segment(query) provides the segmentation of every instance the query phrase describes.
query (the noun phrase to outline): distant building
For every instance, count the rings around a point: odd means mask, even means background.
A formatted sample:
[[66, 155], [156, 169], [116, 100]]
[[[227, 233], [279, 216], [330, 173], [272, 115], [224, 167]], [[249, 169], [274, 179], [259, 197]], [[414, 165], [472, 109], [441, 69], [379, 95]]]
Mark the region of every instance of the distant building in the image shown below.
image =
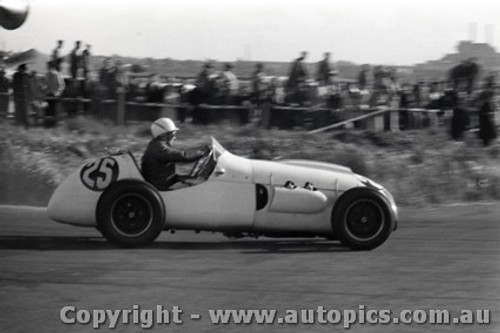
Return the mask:
[[463, 61], [472, 58], [476, 58], [481, 68], [481, 77], [491, 71], [496, 71], [500, 70], [500, 54], [490, 45], [486, 43], [476, 43], [469, 41], [460, 41], [457, 46], [457, 52], [445, 55], [442, 59], [430, 61], [415, 66], [415, 74], [417, 79], [428, 80], [441, 80], [447, 78], [448, 72], [450, 69]]

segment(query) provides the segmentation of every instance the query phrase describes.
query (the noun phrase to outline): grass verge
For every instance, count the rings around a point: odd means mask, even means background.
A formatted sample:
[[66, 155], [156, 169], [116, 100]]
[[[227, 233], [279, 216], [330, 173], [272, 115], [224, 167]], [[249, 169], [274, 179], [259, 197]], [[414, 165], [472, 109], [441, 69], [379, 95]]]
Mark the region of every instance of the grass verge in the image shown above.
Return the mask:
[[[184, 148], [201, 146], [210, 142], [209, 136], [214, 136], [230, 151], [238, 155], [260, 159], [291, 158], [316, 160], [344, 165], [386, 186], [394, 195], [400, 205], [417, 206], [468, 201], [500, 200], [500, 145], [497, 141], [487, 148], [482, 147], [472, 132], [461, 142], [451, 141], [445, 128], [394, 133], [385, 132], [377, 133], [366, 131], [341, 131], [311, 135], [300, 131], [265, 130], [251, 125], [240, 127], [228, 124], [222, 125], [200, 126], [182, 123], [176, 144]], [[75, 118], [63, 122], [59, 127], [50, 129], [39, 128], [23, 129], [4, 123], [0, 125], [0, 202], [31, 204], [36, 203], [43, 205], [54, 188], [88, 157], [105, 155], [107, 149], [117, 148], [131, 151], [139, 158], [149, 141], [149, 124], [142, 123], [119, 126], [86, 118]]]

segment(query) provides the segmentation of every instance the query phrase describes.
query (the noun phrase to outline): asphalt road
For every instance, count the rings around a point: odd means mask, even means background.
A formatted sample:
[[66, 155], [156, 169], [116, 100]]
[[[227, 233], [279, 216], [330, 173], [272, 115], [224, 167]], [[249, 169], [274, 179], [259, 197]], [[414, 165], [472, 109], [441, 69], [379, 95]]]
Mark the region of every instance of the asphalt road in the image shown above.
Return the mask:
[[[368, 252], [352, 252], [336, 243], [319, 240], [297, 240], [253, 239], [229, 240], [218, 234], [182, 232], [174, 234], [164, 233], [153, 246], [143, 249], [118, 249], [105, 242], [95, 230], [52, 223], [41, 208], [0, 206], [0, 332], [93, 332], [92, 325], [64, 325], [59, 317], [63, 306], [75, 306], [77, 310], [110, 309], [155, 309], [158, 304], [171, 311], [175, 305], [183, 311], [179, 318], [184, 323], [155, 325], [153, 331], [170, 332], [344, 332], [342, 325], [324, 324], [224, 325], [211, 324], [208, 311], [212, 309], [277, 309], [283, 317], [288, 309], [356, 310], [359, 317], [362, 311], [387, 309], [397, 314], [400, 310], [447, 309], [454, 317], [461, 310], [490, 309], [490, 325], [380, 324], [376, 325], [354, 324], [350, 332], [500, 332], [500, 204], [479, 204], [467, 206], [448, 206], [439, 208], [402, 210], [400, 227], [381, 248]], [[120, 323], [114, 331], [138, 332], [142, 330], [140, 325]], [[199, 314], [201, 319], [191, 319], [190, 314]]]

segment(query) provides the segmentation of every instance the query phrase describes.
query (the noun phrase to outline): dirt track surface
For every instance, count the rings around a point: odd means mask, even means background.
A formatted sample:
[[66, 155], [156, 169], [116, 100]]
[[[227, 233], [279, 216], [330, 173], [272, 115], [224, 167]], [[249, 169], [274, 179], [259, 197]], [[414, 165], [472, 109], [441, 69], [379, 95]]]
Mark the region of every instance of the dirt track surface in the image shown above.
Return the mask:
[[[445, 309], [456, 315], [462, 309], [489, 309], [492, 323], [488, 325], [370, 325], [354, 324], [350, 332], [500, 332], [500, 208], [498, 204], [451, 206], [421, 210], [403, 210], [400, 215], [400, 227], [381, 248], [368, 252], [352, 252], [335, 243], [321, 240], [297, 240], [253, 239], [229, 240], [218, 234], [182, 232], [162, 234], [155, 244], [145, 249], [118, 249], [105, 242], [96, 230], [57, 224], [47, 218], [44, 209], [37, 208], [0, 206], [0, 332], [93, 332], [91, 325], [64, 325], [60, 319], [60, 310], [69, 304], [79, 309], [133, 309], [134, 304], [143, 309], [155, 309], [158, 304], [167, 309], [177, 306], [183, 310], [182, 324], [154, 325], [153, 331], [174, 332], [343, 332], [342, 325], [323, 324], [303, 325], [235, 325], [212, 325], [208, 313], [208, 309], [278, 309], [283, 316], [286, 309], [336, 309], [341, 311], [349, 309], [389, 309], [398, 315], [400, 310]], [[114, 332], [141, 332], [141, 325], [119, 323]], [[201, 314], [201, 320], [191, 319], [189, 314]], [[105, 323], [99, 331], [108, 331]]]

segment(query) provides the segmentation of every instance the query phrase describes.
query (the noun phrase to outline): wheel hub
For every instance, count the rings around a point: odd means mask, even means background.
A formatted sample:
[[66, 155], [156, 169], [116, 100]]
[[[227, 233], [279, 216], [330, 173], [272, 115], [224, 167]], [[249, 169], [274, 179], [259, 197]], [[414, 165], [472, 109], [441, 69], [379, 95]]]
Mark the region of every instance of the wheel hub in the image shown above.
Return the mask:
[[376, 201], [368, 199], [360, 199], [354, 203], [348, 208], [346, 216], [346, 231], [351, 237], [359, 241], [367, 241], [376, 237], [382, 230], [384, 223], [384, 218], [382, 210]]
[[112, 220], [118, 232], [128, 236], [136, 236], [146, 231], [151, 224], [152, 216], [152, 209], [146, 198], [138, 194], [127, 194], [116, 200], [112, 209]]

